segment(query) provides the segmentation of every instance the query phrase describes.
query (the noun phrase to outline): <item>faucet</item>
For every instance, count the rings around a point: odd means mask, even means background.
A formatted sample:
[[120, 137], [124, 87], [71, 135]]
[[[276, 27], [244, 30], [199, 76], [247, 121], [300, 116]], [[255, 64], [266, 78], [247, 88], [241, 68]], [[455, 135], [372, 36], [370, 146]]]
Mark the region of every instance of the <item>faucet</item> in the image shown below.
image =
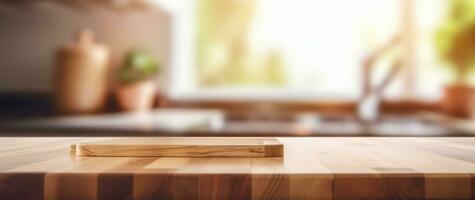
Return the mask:
[[357, 112], [359, 120], [366, 122], [372, 122], [376, 121], [379, 117], [379, 113], [380, 101], [384, 91], [387, 87], [392, 81], [401, 69], [401, 58], [399, 57], [393, 62], [391, 67], [389, 71], [381, 82], [377, 85], [373, 86], [372, 81], [372, 70], [374, 67], [375, 62], [379, 59], [386, 53], [393, 48], [401, 43], [401, 39], [398, 33], [390, 40], [384, 45], [377, 49], [363, 60], [363, 66], [362, 82], [363, 80], [362, 94], [358, 102], [357, 108]]

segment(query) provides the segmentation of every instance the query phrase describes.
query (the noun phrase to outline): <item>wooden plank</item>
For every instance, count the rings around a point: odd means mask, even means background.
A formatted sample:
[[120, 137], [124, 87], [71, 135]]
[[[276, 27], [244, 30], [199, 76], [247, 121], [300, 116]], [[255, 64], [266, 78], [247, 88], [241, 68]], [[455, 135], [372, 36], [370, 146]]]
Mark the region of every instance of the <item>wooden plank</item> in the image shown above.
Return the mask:
[[4, 173], [0, 175], [0, 200], [23, 199], [43, 199], [44, 187], [43, 178], [44, 180], [44, 173]]
[[290, 199], [289, 175], [283, 174], [252, 174], [252, 199]]
[[76, 153], [76, 156], [88, 156], [117, 157], [281, 157], [283, 154], [283, 144], [274, 138], [266, 139], [246, 139], [232, 138], [228, 139], [224, 138], [196, 138], [194, 139], [157, 138], [153, 139], [138, 139], [130, 140], [126, 139], [76, 144], [71, 145], [70, 150]]
[[251, 199], [251, 176], [246, 174], [205, 174], [201, 176], [200, 185], [200, 195], [199, 199], [220, 200], [224, 199], [233, 200], [244, 200]]
[[383, 188], [381, 180], [381, 176], [376, 174], [363, 175], [357, 174], [345, 174], [341, 175], [339, 174], [334, 176], [333, 190], [334, 194], [334, 199], [350, 200], [357, 199], [383, 199]]
[[77, 199], [91, 200], [95, 200], [97, 195], [97, 185], [98, 181], [97, 174], [87, 174], [65, 173], [53, 173], [55, 174], [50, 174], [45, 177], [45, 189], [44, 199], [53, 200], [68, 199], [73, 197]]
[[433, 200], [442, 199], [467, 199], [465, 200], [471, 199], [471, 175], [449, 174], [426, 174], [425, 178], [425, 182], [426, 190], [425, 188], [426, 199], [435, 199]]
[[133, 195], [133, 199], [142, 199], [146, 200], [149, 199], [153, 200], [158, 199], [196, 199], [199, 197], [199, 193], [200, 175], [196, 174], [180, 174], [168, 173], [164, 174], [148, 173], [139, 173], [134, 175]]
[[[324, 174], [323, 175], [307, 174], [296, 174], [289, 177], [289, 191], [290, 199], [309, 200], [324, 200], [333, 199], [333, 176]], [[307, 189], [311, 187], [313, 189]]]

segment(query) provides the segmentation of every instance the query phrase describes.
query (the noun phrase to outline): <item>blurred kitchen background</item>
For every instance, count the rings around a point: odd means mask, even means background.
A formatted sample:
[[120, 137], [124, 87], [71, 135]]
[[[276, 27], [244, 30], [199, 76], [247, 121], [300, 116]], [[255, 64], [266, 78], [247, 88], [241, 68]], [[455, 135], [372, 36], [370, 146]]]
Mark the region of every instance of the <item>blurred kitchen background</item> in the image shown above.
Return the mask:
[[161, 135], [177, 134], [238, 136], [243, 135], [319, 136], [451, 136], [475, 134], [472, 124], [475, 77], [475, 0], [332, 0], [95, 0], [0, 0], [0, 113], [1, 129], [8, 133], [42, 131], [50, 133], [67, 131], [89, 133]]

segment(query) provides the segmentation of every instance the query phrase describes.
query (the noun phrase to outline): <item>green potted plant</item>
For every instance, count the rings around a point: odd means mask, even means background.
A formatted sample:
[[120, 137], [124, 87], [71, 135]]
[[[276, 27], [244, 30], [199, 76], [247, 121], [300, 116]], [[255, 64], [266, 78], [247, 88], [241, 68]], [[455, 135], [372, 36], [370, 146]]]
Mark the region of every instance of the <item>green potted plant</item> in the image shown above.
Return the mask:
[[129, 111], [144, 111], [152, 108], [156, 92], [156, 87], [154, 79], [156, 75], [159, 71], [160, 67], [156, 60], [149, 54], [143, 51], [138, 50], [134, 50], [127, 53], [121, 66], [118, 70], [117, 77], [118, 83], [118, 87], [116, 92], [118, 105], [122, 110]]
[[469, 79], [475, 68], [475, 1], [471, 0], [452, 0], [449, 10], [448, 15], [441, 25], [436, 35], [436, 45], [439, 55], [446, 63], [454, 74], [454, 81], [444, 89], [444, 95], [442, 101], [442, 106], [444, 110], [450, 114], [465, 117], [470, 116], [475, 93], [473, 88], [469, 83]]

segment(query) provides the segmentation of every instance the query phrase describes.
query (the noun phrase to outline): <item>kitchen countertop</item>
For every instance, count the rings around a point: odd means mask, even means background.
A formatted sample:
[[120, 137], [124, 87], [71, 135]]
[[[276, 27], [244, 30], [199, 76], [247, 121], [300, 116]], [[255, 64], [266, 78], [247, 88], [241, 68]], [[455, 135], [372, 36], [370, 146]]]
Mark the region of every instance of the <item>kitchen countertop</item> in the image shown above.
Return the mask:
[[81, 116], [64, 116], [42, 117], [27, 119], [16, 119], [0, 122], [0, 136], [67, 136], [90, 137], [99, 136], [110, 137], [131, 136], [136, 137], [159, 136], [185, 136], [234, 137], [238, 136], [259, 137], [307, 137], [312, 136], [351, 137], [355, 136], [376, 137], [452, 137], [475, 136], [475, 128], [473, 121], [452, 118], [434, 113], [417, 113], [409, 115], [382, 115], [379, 120], [369, 123], [362, 122], [352, 115], [344, 115], [332, 116], [316, 113], [302, 113], [283, 119], [255, 119], [251, 114], [248, 119], [231, 119], [224, 112], [217, 110], [187, 109], [158, 109], [147, 113], [121, 113]]
[[106, 140], [111, 138], [39, 137], [40, 138], [2, 137], [0, 141], [0, 199], [62, 199], [66, 198], [87, 199], [163, 199], [384, 199], [475, 199], [475, 138], [461, 137], [446, 137], [406, 138], [402, 137], [380, 138], [369, 137], [361, 138], [352, 137], [326, 138], [278, 138], [285, 146], [284, 158], [217, 158], [99, 157], [77, 157], [69, 153], [69, 145], [75, 143]]

